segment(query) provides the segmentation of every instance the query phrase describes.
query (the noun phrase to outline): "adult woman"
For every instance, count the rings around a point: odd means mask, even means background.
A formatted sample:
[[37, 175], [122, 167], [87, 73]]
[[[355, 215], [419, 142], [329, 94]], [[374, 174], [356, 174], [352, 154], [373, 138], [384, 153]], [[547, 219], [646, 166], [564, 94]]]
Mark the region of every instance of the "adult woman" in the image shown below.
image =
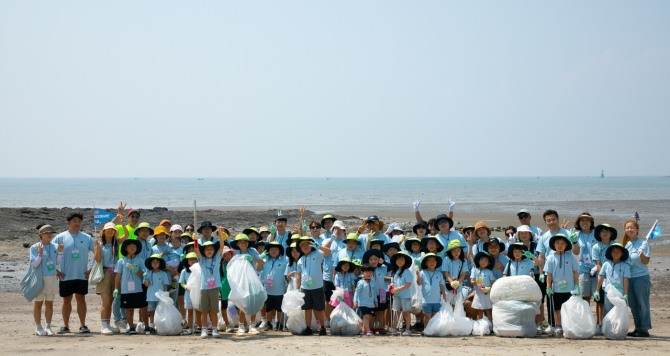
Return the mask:
[[115, 223], [111, 222], [104, 225], [103, 229], [100, 233], [100, 240], [96, 240], [94, 249], [95, 261], [102, 264], [104, 271], [104, 277], [96, 286], [96, 294], [100, 295], [102, 304], [101, 305], [100, 314], [102, 325], [101, 334], [108, 334], [119, 333], [119, 329], [110, 325], [110, 318], [112, 310], [113, 295], [115, 278], [113, 271], [114, 265], [114, 258], [117, 254], [118, 246], [116, 242], [117, 229]]
[[648, 331], [651, 327], [650, 300], [650, 294], [651, 284], [648, 269], [648, 265], [650, 261], [651, 249], [647, 242], [638, 237], [639, 229], [639, 224], [634, 220], [629, 220], [624, 223], [624, 234], [623, 243], [629, 252], [631, 267], [631, 276], [629, 282], [629, 297], [628, 301], [634, 320], [635, 330], [627, 335], [631, 337], [649, 337]]

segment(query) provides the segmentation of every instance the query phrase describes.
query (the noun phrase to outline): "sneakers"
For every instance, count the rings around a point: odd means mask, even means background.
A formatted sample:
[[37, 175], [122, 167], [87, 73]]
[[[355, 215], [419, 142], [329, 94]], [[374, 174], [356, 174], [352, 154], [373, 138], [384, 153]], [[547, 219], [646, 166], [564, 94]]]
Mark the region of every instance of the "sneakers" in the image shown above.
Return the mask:
[[563, 331], [561, 327], [557, 327], [555, 330], [555, 337], [559, 337], [557, 338], [563, 337]]
[[397, 330], [395, 328], [391, 328], [390, 331], [390, 335], [393, 336], [397, 336], [398, 334]]
[[314, 335], [313, 334], [313, 332], [310, 327], [307, 327], [301, 334], [301, 335], [306, 336]]
[[635, 331], [628, 333], [627, 336], [634, 337], [639, 337], [646, 338], [650, 337], [650, 335], [648, 331], [636, 330]]
[[547, 326], [545, 330], [544, 328], [544, 333], [548, 335], [549, 336], [554, 336], [554, 331], [552, 327], [551, 326]]
[[151, 327], [147, 328], [146, 327], [145, 334], [148, 335], [157, 335], [157, 330], [155, 328]]
[[46, 333], [42, 327], [42, 325], [38, 325], [36, 326], [35, 335], [40, 336], [46, 336]]
[[115, 333], [110, 329], [106, 327], [105, 327], [101, 329], [101, 334], [106, 335], [111, 335]]
[[234, 332], [234, 329], [232, 325], [228, 325], [226, 328], [225, 332], [232, 333]]
[[47, 336], [54, 336], [55, 334], [51, 328], [48, 324], [44, 330]]
[[116, 322], [115, 323], [116, 327], [120, 330], [125, 330], [127, 325], [127, 322], [124, 320], [120, 320]]
[[70, 331], [68, 327], [64, 326], [60, 327], [58, 334], [61, 334], [70, 333]]
[[249, 329], [249, 334], [253, 335], [257, 335], [260, 334], [260, 333], [256, 327], [254, 326], [250, 326]]
[[193, 331], [190, 329], [184, 329], [186, 330], [182, 331], [181, 335], [188, 336], [189, 336], [193, 335]]
[[79, 329], [79, 333], [81, 334], [85, 334], [90, 333], [90, 331], [88, 327], [86, 326], [81, 326]]
[[411, 336], [411, 330], [407, 329], [409, 330], [406, 330], [400, 335], [405, 336]]
[[319, 335], [322, 336], [327, 335], [327, 333], [325, 327], [321, 327], [320, 332], [319, 330]]
[[541, 324], [539, 323], [538, 322], [536, 329], [536, 335], [542, 335], [543, 333], [543, 329]]
[[595, 335], [598, 336], [602, 336], [602, 332], [601, 325], [596, 325], [595, 330]]
[[199, 336], [203, 339], [205, 339], [209, 337], [208, 333], [207, 333], [206, 329], [203, 329], [201, 332], [201, 336]]
[[240, 325], [238, 328], [237, 332], [237, 336], [244, 336], [245, 334], [245, 329], [243, 325]]
[[267, 321], [262, 321], [259, 326], [258, 329], [265, 331], [269, 330], [268, 329], [268, 325]]
[[132, 335], [137, 334], [136, 329], [129, 325], [128, 326], [126, 329], [126, 335]]
[[379, 328], [378, 330], [377, 328], [377, 333], [380, 335], [386, 335], [386, 330], [383, 328]]
[[373, 332], [372, 330], [368, 330], [364, 332], [363, 336], [373, 336]]
[[214, 328], [212, 331], [212, 337], [214, 338], [218, 338], [220, 337], [220, 333], [219, 333], [218, 329]]

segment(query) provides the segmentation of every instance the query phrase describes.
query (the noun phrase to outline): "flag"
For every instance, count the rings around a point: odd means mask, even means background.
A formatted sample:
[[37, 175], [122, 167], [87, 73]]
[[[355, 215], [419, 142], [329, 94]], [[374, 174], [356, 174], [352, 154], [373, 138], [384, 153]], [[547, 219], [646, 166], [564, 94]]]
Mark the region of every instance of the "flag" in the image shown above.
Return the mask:
[[658, 221], [656, 221], [650, 230], [647, 236], [648, 241], [649, 240], [652, 240], [656, 238], [661, 236], [662, 233], [659, 224], [658, 226]]
[[94, 224], [95, 226], [99, 226], [111, 220], [115, 217], [115, 214], [107, 212], [101, 209], [94, 208]]

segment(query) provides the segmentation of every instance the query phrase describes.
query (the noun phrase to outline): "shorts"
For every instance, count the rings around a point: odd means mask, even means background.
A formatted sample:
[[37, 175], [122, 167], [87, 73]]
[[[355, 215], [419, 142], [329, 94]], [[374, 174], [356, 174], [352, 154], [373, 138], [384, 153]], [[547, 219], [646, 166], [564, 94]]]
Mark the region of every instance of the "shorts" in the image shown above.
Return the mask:
[[440, 303], [423, 303], [422, 306], [422, 312], [426, 314], [436, 313], [439, 312], [440, 307]]
[[42, 276], [44, 287], [40, 293], [35, 297], [33, 301], [39, 302], [44, 301], [54, 301], [57, 292], [56, 287], [57, 278], [56, 274], [51, 276]]
[[[227, 310], [228, 306], [228, 300], [220, 300], [220, 309], [222, 312]], [[189, 302], [190, 300], [190, 295], [189, 297]]]
[[324, 283], [323, 287], [323, 291], [325, 296], [325, 300], [330, 300], [332, 296], [334, 289], [335, 291], [335, 286], [333, 282], [327, 281], [324, 280], [323, 283]]
[[302, 310], [306, 310], [325, 311], [325, 300], [323, 290], [323, 288], [319, 288], [317, 289], [300, 289], [305, 294], [304, 298], [305, 302], [303, 306], [302, 305]]
[[96, 294], [101, 295], [101, 294], [112, 295], [115, 288], [115, 274], [105, 267], [104, 272], [104, 276], [102, 280], [96, 285]]
[[572, 295], [569, 291], [568, 293], [554, 293], [553, 296], [553, 307], [554, 311], [560, 311], [562, 306], [565, 302], [569, 300]]
[[59, 295], [64, 298], [72, 296], [74, 294], [84, 295], [88, 294], [88, 280], [82, 280], [76, 279], [78, 280], [59, 281]]
[[377, 311], [383, 312], [383, 311], [388, 309], [389, 305], [388, 303], [378, 303], [378, 306], [374, 309]]
[[362, 306], [358, 308], [359, 311], [361, 316], [370, 315], [374, 316], [375, 314], [375, 308], [363, 307]]
[[181, 285], [181, 284], [178, 283], [178, 296], [184, 296], [186, 291], [185, 290]]
[[219, 289], [217, 288], [211, 289], [201, 290], [201, 300], [199, 306], [199, 310], [202, 312], [219, 312]]
[[281, 307], [283, 299], [283, 295], [268, 295], [265, 304], [265, 308], [266, 312], [275, 311], [281, 311]]
[[158, 302], [154, 301], [151, 301], [147, 302], [147, 311], [150, 313], [155, 311], [158, 304]]
[[589, 272], [584, 272], [579, 274], [579, 285], [581, 292], [581, 297], [591, 297], [596, 290], [597, 284], [597, 276], [591, 277]]
[[187, 309], [193, 309], [193, 305], [190, 297], [190, 293], [187, 291], [184, 295], [184, 308]]
[[601, 297], [599, 301], [596, 301], [597, 304], [601, 304], [601, 305], [605, 304], [605, 299], [604, 297], [606, 293], [605, 292], [603, 288], [602, 287], [599, 291], [599, 293]]
[[395, 296], [394, 297], [392, 307], [393, 307], [393, 311], [402, 312], [408, 312], [412, 311], [411, 298], [402, 298]]
[[136, 292], [138, 293], [121, 294], [121, 308], [127, 309], [140, 308], [144, 308], [147, 306], [146, 297], [143, 292]]

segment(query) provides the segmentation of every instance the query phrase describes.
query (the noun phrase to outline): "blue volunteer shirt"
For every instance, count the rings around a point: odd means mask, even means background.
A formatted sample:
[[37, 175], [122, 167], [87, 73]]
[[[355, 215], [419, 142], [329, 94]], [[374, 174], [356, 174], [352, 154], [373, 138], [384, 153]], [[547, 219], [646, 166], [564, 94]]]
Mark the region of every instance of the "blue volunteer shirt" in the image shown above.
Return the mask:
[[441, 271], [446, 273], [454, 280], [458, 280], [463, 272], [468, 272], [468, 266], [466, 261], [458, 259], [454, 260], [450, 258], [444, 259], [441, 267]]
[[301, 274], [301, 282], [300, 289], [311, 290], [318, 289], [323, 287], [323, 275], [322, 266], [324, 258], [324, 253], [320, 250], [315, 250], [301, 257], [298, 262], [297, 272]]
[[595, 245], [598, 241], [594, 237], [594, 229], [591, 232], [587, 234], [582, 231], [577, 231], [578, 239], [577, 243], [580, 249], [579, 258], [579, 273], [588, 273], [595, 266], [595, 262], [592, 258], [592, 250]]
[[334, 266], [336, 266], [339, 261], [344, 258], [346, 258], [350, 259], [350, 261], [358, 260], [362, 260], [363, 255], [365, 251], [364, 250], [360, 248], [356, 248], [355, 250], [351, 251], [345, 248], [344, 249], [340, 249], [334, 262]]
[[168, 286], [171, 285], [171, 279], [169, 275], [164, 271], [156, 271], [158, 272], [150, 271], [145, 271], [145, 279], [149, 282], [149, 286], [147, 288], [147, 302], [157, 302], [160, 300], [154, 294], [159, 291], [165, 291], [164, 286]]
[[535, 268], [534, 263], [532, 260], [526, 258], [522, 258], [521, 261], [511, 261], [506, 264], [503, 273], [504, 276], [513, 276], [526, 275], [530, 276], [531, 272], [535, 273], [534, 268]]
[[421, 278], [422, 304], [440, 303], [441, 293], [440, 285], [444, 285], [444, 280], [441, 272], [437, 268], [435, 271], [431, 272], [427, 270], [423, 270], [420, 272]]
[[598, 261], [600, 261], [602, 267], [603, 263], [608, 260], [605, 255], [605, 253], [608, 247], [614, 243], [614, 241], [610, 241], [608, 244], [604, 244], [601, 242], [596, 242], [592, 249], [591, 258], [594, 264]]
[[64, 247], [60, 270], [65, 274], [63, 281], [76, 280], [86, 280], [85, 274], [88, 269], [88, 252], [94, 252], [94, 241], [90, 235], [80, 232], [72, 235], [68, 230], [59, 234], [53, 239], [52, 243], [58, 245], [62, 243]]
[[137, 238], [137, 242], [138, 240], [142, 246], [142, 250], [136, 255], [142, 259], [142, 261], [143, 261], [147, 259], [151, 256], [153, 252], [152, 247], [148, 240], [143, 240], [139, 238]]
[[[178, 283], [181, 285], [186, 285], [191, 274], [185, 267], [180, 273], [180, 275]], [[186, 290], [186, 293], [188, 293], [188, 290]]]
[[203, 255], [199, 259], [199, 264], [201, 268], [201, 290], [217, 289], [221, 286], [220, 266], [222, 257], [219, 253], [215, 253], [212, 258], [208, 258]]
[[394, 272], [393, 279], [394, 289], [401, 287], [410, 282], [410, 288], [405, 289], [394, 295], [400, 298], [406, 299], [407, 298], [411, 298], [411, 284], [414, 278], [412, 272], [408, 269], [404, 269]]
[[376, 285], [372, 281], [368, 282], [363, 279], [358, 281], [354, 295], [353, 302], [360, 307], [374, 308], [377, 300], [378, 291]]
[[108, 268], [114, 265], [114, 259], [115, 257], [113, 253], [113, 245], [110, 243], [106, 243], [101, 246], [101, 254], [103, 267]]
[[463, 253], [468, 253], [468, 246], [467, 242], [462, 235], [455, 231], [451, 231], [447, 234], [438, 233], [437, 236], [440, 242], [444, 248], [443, 252], [445, 252], [448, 246], [451, 241], [456, 240], [460, 241], [462, 248]]
[[479, 291], [478, 286], [491, 287], [496, 278], [492, 271], [488, 269], [483, 269], [483, 270], [473, 267], [471, 271], [471, 279], [474, 279], [476, 285], [472, 287]]
[[599, 274], [599, 276], [604, 276], [605, 278], [602, 287], [603, 289], [609, 285], [612, 285], [623, 294], [625, 294], [623, 289], [624, 285], [624, 278], [630, 279], [630, 265], [624, 262], [614, 264], [614, 262], [607, 260], [603, 265]]
[[648, 257], [651, 257], [651, 245], [647, 244], [646, 250], [642, 250], [643, 239], [637, 238], [634, 242], [630, 241], [627, 243], [626, 248], [629, 252], [629, 260], [627, 261], [631, 266], [631, 278], [635, 278], [644, 276], [649, 275], [648, 266], [641, 262], [640, 255], [643, 254]]
[[[323, 281], [333, 282], [333, 274], [334, 268], [337, 262], [336, 261], [338, 258], [338, 251], [342, 248], [346, 248], [344, 244], [342, 239], [338, 240], [334, 239], [330, 246], [331, 252], [329, 256], [324, 257], [323, 268]], [[324, 243], [327, 243], [327, 239]]]
[[544, 270], [547, 274], [552, 273], [552, 288], [555, 293], [568, 293], [573, 290], [576, 282], [574, 279], [574, 271], [578, 271], [578, 264], [574, 256], [571, 252], [567, 251], [561, 254], [551, 254], [547, 259]]
[[[56, 275], [57, 260], [58, 256], [57, 245], [53, 243], [43, 245], [43, 255], [41, 259], [40, 266], [37, 268], [41, 268], [42, 274], [44, 276], [51, 276]], [[39, 242], [30, 247], [29, 255], [31, 263], [38, 257], [38, 245], [41, 243]]]
[[496, 279], [500, 279], [503, 275], [503, 272], [506, 266], [510, 259], [506, 256], [501, 253], [502, 254], [499, 254], [495, 261], [496, 263], [500, 263], [502, 269], [498, 269], [494, 264], [493, 273]]
[[386, 265], [379, 265], [374, 271], [372, 279], [379, 291], [380, 295], [380, 299], [379, 300], [381, 303], [385, 303], [387, 287], [387, 285], [390, 285], [390, 281], [387, 283], [384, 278], [387, 274], [388, 269]]
[[356, 284], [356, 278], [352, 272], [347, 272], [345, 275], [341, 272], [337, 272], [334, 283], [336, 287], [344, 289], [350, 292], [353, 291]]
[[159, 246], [161, 245], [153, 245], [152, 248], [152, 254], [163, 254], [164, 251], [166, 253], [163, 255], [163, 259], [170, 253], [171, 249], [171, 247], [170, 246], [165, 244], [166, 245]]
[[550, 238], [559, 233], [564, 235], [569, 238], [570, 235], [568, 231], [560, 227], [556, 232], [547, 231], [542, 235], [538, 241], [537, 252], [545, 255], [545, 257], [550, 255], [555, 252], [550, 248], [549, 244]]
[[290, 240], [291, 233], [289, 231], [285, 231], [284, 234], [280, 234], [277, 232], [273, 240], [279, 242], [284, 248], [286, 251], [288, 248], [288, 243]]
[[120, 293], [125, 294], [142, 293], [142, 279], [137, 273], [133, 272], [133, 265], [140, 272], [144, 273], [146, 270], [143, 259], [138, 256], [130, 257], [126, 256], [119, 260], [115, 268], [116, 273], [121, 274], [120, 289]]
[[270, 257], [266, 259], [260, 274], [260, 280], [264, 285], [268, 295], [279, 296], [285, 294], [287, 287], [287, 282], [284, 273], [288, 264], [288, 259], [284, 256], [279, 256], [275, 259]]

